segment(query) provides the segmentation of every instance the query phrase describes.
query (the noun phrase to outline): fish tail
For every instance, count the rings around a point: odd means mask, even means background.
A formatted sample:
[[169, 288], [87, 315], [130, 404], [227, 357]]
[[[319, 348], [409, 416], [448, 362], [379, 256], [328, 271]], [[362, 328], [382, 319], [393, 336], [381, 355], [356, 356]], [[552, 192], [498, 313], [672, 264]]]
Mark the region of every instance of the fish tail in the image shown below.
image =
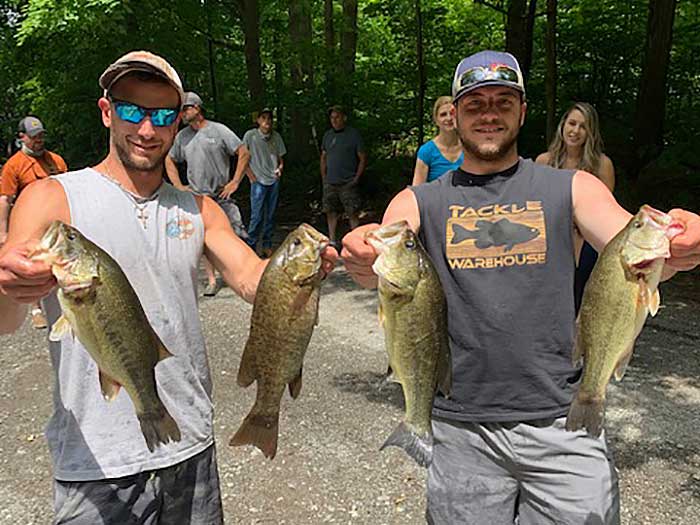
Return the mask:
[[179, 428], [176, 422], [163, 406], [161, 411], [138, 414], [139, 423], [149, 451], [153, 452], [156, 446], [167, 443], [170, 441], [176, 442], [181, 440], [181, 436]]
[[250, 413], [244, 420], [240, 427], [231, 439], [229, 443], [230, 446], [252, 445], [260, 449], [267, 458], [272, 459], [276, 456], [278, 437], [278, 430], [279, 414], [269, 415], [256, 414]]
[[428, 467], [432, 461], [433, 449], [433, 437], [431, 433], [421, 436], [413, 429], [408, 425], [402, 421], [391, 434], [380, 448], [382, 450], [389, 446], [395, 446], [401, 448], [421, 466]]
[[574, 400], [569, 411], [566, 422], [566, 430], [570, 431], [574, 431], [585, 428], [589, 436], [597, 438], [602, 432], [605, 409], [604, 403], [604, 399], [581, 399], [578, 395]]

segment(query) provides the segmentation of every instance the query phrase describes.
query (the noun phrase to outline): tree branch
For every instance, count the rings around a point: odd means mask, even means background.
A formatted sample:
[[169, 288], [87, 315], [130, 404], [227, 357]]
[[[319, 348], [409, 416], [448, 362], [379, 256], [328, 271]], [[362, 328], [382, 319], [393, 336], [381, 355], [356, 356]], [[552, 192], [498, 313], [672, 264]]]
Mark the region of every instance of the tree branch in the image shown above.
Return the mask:
[[507, 14], [507, 10], [500, 4], [494, 4], [486, 0], [475, 0], [473, 1], [477, 4], [481, 4], [485, 6], [489, 7], [501, 13], [506, 14]]
[[183, 18], [178, 16], [179, 20], [197, 33], [205, 37], [214, 44], [225, 48], [234, 51], [241, 52], [244, 50], [242, 46], [230, 43], [224, 40], [218, 39], [212, 36], [209, 32], [201, 30], [201, 29], [192, 23]]

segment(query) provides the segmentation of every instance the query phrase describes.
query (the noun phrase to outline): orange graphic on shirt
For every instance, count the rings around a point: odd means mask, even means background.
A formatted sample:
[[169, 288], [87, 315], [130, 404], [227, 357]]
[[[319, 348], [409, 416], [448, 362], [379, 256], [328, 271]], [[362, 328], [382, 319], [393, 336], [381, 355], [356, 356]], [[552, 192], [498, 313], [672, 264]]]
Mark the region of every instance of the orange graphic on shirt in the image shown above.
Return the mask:
[[524, 204], [500, 204], [485, 206], [477, 209], [458, 206], [450, 206], [451, 215], [446, 222], [446, 256], [452, 269], [495, 268], [539, 264], [544, 264], [546, 260], [546, 227], [544, 213], [540, 201], [528, 201]]

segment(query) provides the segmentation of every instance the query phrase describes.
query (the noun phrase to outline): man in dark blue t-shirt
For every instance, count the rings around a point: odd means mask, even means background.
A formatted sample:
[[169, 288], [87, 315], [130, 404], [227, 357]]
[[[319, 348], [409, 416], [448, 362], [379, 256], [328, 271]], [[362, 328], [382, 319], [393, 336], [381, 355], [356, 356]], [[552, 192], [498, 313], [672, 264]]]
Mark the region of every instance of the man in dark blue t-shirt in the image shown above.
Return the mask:
[[323, 209], [327, 216], [329, 237], [332, 244], [336, 243], [336, 232], [339, 214], [344, 211], [348, 216], [351, 228], [356, 228], [359, 224], [359, 213], [361, 202], [359, 193], [358, 184], [366, 165], [366, 155], [363, 142], [359, 132], [354, 128], [346, 125], [347, 117], [343, 108], [337, 105], [329, 108], [329, 118], [332, 128], [326, 131], [323, 137], [321, 149], [320, 169], [323, 185]]

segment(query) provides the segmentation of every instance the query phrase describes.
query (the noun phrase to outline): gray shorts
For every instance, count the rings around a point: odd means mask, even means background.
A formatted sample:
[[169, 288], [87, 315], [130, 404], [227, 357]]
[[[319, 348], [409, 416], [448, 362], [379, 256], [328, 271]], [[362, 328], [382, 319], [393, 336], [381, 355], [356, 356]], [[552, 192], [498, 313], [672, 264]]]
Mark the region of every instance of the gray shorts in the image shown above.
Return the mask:
[[585, 432], [566, 432], [563, 417], [526, 423], [488, 424], [464, 423], [433, 418], [434, 452], [433, 461], [428, 470], [426, 519], [430, 525], [464, 524], [475, 525], [616, 525], [620, 523], [617, 473], [604, 436], [597, 439], [588, 437]]
[[233, 198], [223, 199], [216, 196], [211, 196], [215, 201], [224, 211], [236, 235], [242, 239], [249, 238], [238, 206]]
[[54, 480], [54, 506], [55, 512], [54, 525], [151, 525], [155, 524], [164, 525], [219, 525], [224, 523], [216, 462], [215, 448], [213, 445], [197, 455], [173, 466], [121, 478], [84, 482], [66, 482]]

